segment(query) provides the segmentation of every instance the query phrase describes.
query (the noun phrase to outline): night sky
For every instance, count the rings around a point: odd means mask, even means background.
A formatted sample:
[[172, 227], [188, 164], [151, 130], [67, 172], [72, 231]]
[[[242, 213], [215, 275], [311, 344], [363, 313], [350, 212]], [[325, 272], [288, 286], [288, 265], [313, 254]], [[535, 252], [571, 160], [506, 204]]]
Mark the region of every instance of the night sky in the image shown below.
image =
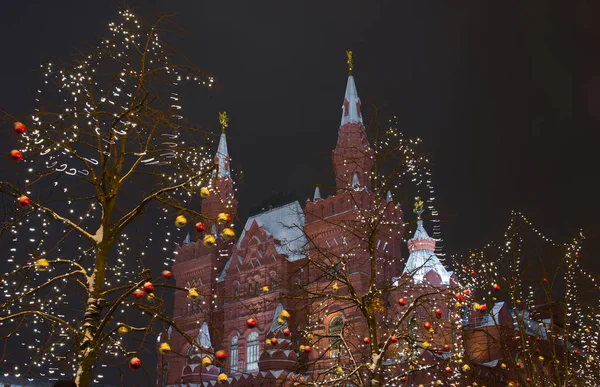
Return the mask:
[[[381, 117], [397, 116], [403, 132], [424, 139], [423, 150], [431, 155], [446, 252], [462, 252], [503, 236], [512, 209], [520, 210], [550, 236], [567, 240], [582, 227], [589, 240], [581, 262], [597, 274], [600, 268], [595, 257], [600, 250], [597, 171], [600, 116], [600, 3], [584, 0], [533, 0], [339, 1], [272, 1], [130, 0], [131, 10], [149, 20], [168, 12], [187, 33], [175, 37], [175, 46], [200, 67], [216, 77], [217, 88], [212, 92], [201, 90], [183, 102], [190, 120], [218, 132], [218, 111], [226, 110], [231, 118], [228, 134], [230, 156], [244, 171], [244, 180], [237, 185], [242, 221], [251, 209], [276, 192], [291, 194], [302, 203], [313, 194], [315, 184], [322, 184], [325, 195], [332, 193], [331, 151], [335, 146], [347, 76], [344, 50], [352, 49], [355, 56], [355, 77], [366, 123], [372, 116], [372, 106], [384, 106]], [[4, 0], [1, 15], [0, 108], [16, 115], [26, 115], [34, 105], [35, 90], [42, 81], [38, 66], [45, 61], [59, 62], [76, 48], [95, 44], [106, 32], [108, 22], [116, 18], [120, 1], [16, 1]], [[5, 180], [12, 173], [9, 158], [0, 165], [0, 179]], [[412, 217], [410, 201], [403, 204], [407, 218]], [[14, 146], [4, 143], [6, 154]]]

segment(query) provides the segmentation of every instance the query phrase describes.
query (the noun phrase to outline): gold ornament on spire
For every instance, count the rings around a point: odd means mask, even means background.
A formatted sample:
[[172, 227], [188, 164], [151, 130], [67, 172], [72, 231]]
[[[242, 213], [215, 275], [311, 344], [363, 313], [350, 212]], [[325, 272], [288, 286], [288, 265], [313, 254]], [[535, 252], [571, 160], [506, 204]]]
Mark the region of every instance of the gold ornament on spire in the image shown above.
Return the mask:
[[349, 75], [352, 75], [353, 68], [354, 66], [353, 55], [352, 51], [348, 50], [346, 50], [347, 61], [348, 67]]
[[227, 129], [228, 125], [229, 117], [228, 117], [226, 112], [219, 112], [219, 119], [221, 126], [222, 131], [224, 134], [226, 127]]
[[424, 203], [419, 196], [415, 197], [415, 202], [413, 212], [418, 215], [418, 219], [421, 219], [421, 215], [424, 211], [424, 207], [423, 209]]

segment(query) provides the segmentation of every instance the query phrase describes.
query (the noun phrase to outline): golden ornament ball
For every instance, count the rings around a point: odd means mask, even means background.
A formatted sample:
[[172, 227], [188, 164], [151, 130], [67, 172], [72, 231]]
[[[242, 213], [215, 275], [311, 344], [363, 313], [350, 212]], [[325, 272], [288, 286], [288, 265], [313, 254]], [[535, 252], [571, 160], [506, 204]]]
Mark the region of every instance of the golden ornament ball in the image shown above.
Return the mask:
[[195, 288], [192, 288], [188, 290], [188, 294], [187, 296], [190, 300], [194, 301], [198, 299], [199, 295], [199, 294]]
[[201, 187], [200, 192], [200, 196], [203, 198], [208, 198], [210, 195], [210, 190], [206, 187]]
[[187, 224], [187, 220], [185, 216], [184, 215], [180, 215], [176, 217], [175, 222], [176, 227], [180, 228], [185, 226]]
[[224, 228], [222, 232], [222, 236], [224, 240], [229, 240], [235, 237], [235, 232], [230, 228]]
[[36, 260], [36, 269], [39, 271], [44, 271], [48, 270], [49, 266], [49, 262], [47, 259], [43, 258]]
[[164, 342], [160, 344], [158, 350], [160, 354], [165, 355], [171, 352], [171, 347], [168, 343]]
[[126, 328], [128, 327], [121, 325], [123, 326], [119, 326], [118, 330], [117, 328], [117, 333], [122, 336], [124, 336], [129, 333], [129, 328]]
[[203, 238], [203, 244], [207, 247], [213, 247], [216, 242], [215, 238], [211, 234], [207, 235]]
[[289, 319], [291, 317], [289, 312], [285, 309], [280, 312], [279, 317], [283, 318], [284, 319]]
[[228, 377], [225, 373], [221, 373], [218, 377], [218, 378], [217, 382], [220, 384], [224, 384], [228, 383]]
[[212, 365], [212, 360], [208, 357], [204, 357], [202, 360], [202, 366], [206, 368], [207, 367], [211, 365]]

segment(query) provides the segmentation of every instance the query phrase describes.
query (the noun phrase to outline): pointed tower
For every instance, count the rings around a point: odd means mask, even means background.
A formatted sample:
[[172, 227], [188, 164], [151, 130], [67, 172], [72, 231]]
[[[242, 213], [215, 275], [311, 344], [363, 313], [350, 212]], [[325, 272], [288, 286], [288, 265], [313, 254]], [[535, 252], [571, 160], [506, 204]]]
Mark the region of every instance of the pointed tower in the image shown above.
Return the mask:
[[417, 196], [414, 211], [418, 216], [417, 229], [413, 237], [408, 242], [408, 246], [410, 254], [407, 260], [403, 275], [412, 275], [414, 283], [422, 283], [425, 279], [434, 285], [449, 285], [452, 272], [447, 271], [442, 263], [435, 253], [436, 241], [428, 235], [424, 227], [421, 215], [423, 212], [423, 201]]
[[373, 165], [373, 150], [369, 147], [360, 107], [361, 103], [356, 88], [354, 78], [352, 74], [353, 68], [353, 60], [351, 51], [347, 51], [349, 73], [345, 95], [342, 110], [341, 124], [338, 133], [338, 139], [336, 147], [333, 152], [333, 165], [336, 178], [336, 191], [361, 188], [370, 189], [371, 185], [370, 177], [367, 175], [371, 172]]
[[222, 131], [214, 161], [217, 167], [212, 176], [210, 184], [211, 195], [202, 201], [202, 214], [208, 218], [205, 225], [207, 230], [214, 230], [218, 233], [225, 227], [217, 224], [216, 219], [219, 213], [226, 213], [234, 217], [237, 212], [238, 203], [234, 196], [233, 182], [231, 178], [227, 141], [225, 131], [228, 125], [228, 118], [225, 112], [220, 114], [220, 120]]

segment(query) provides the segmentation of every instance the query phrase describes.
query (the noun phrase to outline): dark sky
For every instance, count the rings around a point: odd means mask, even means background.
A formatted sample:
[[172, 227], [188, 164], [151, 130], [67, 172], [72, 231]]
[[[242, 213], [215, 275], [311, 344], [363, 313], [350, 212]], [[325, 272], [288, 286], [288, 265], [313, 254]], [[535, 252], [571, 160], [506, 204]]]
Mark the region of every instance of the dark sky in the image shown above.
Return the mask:
[[[442, 231], [449, 252], [459, 251], [500, 236], [508, 220], [509, 209], [520, 209], [552, 236], [565, 238], [582, 226], [596, 246], [598, 231], [597, 144], [600, 119], [600, 29], [597, 16], [600, 6], [584, 0], [481, 1], [463, 0], [417, 1], [161, 1], [133, 0], [128, 3], [135, 12], [149, 19], [161, 13], [175, 13], [177, 22], [190, 32], [174, 43], [199, 66], [217, 77], [217, 90], [210, 95], [199, 93], [187, 101], [187, 113], [196, 123], [217, 129], [217, 110], [227, 110], [230, 116], [229, 147], [232, 158], [243, 168], [245, 179], [238, 189], [242, 215], [274, 191], [293, 192], [301, 201], [312, 195], [315, 184], [332, 184], [330, 153], [335, 144], [346, 80], [345, 49], [353, 49], [356, 60], [355, 78], [366, 116], [374, 105], [385, 105], [384, 116], [398, 115], [403, 132], [424, 138], [424, 151], [432, 153], [438, 202], [444, 224]], [[74, 48], [93, 44], [106, 33], [107, 23], [115, 17], [120, 1], [5, 1], [0, 24], [3, 54], [0, 64], [0, 106], [10, 112], [24, 113], [31, 109], [35, 87], [42, 80], [37, 71], [41, 62], [65, 59]]]

